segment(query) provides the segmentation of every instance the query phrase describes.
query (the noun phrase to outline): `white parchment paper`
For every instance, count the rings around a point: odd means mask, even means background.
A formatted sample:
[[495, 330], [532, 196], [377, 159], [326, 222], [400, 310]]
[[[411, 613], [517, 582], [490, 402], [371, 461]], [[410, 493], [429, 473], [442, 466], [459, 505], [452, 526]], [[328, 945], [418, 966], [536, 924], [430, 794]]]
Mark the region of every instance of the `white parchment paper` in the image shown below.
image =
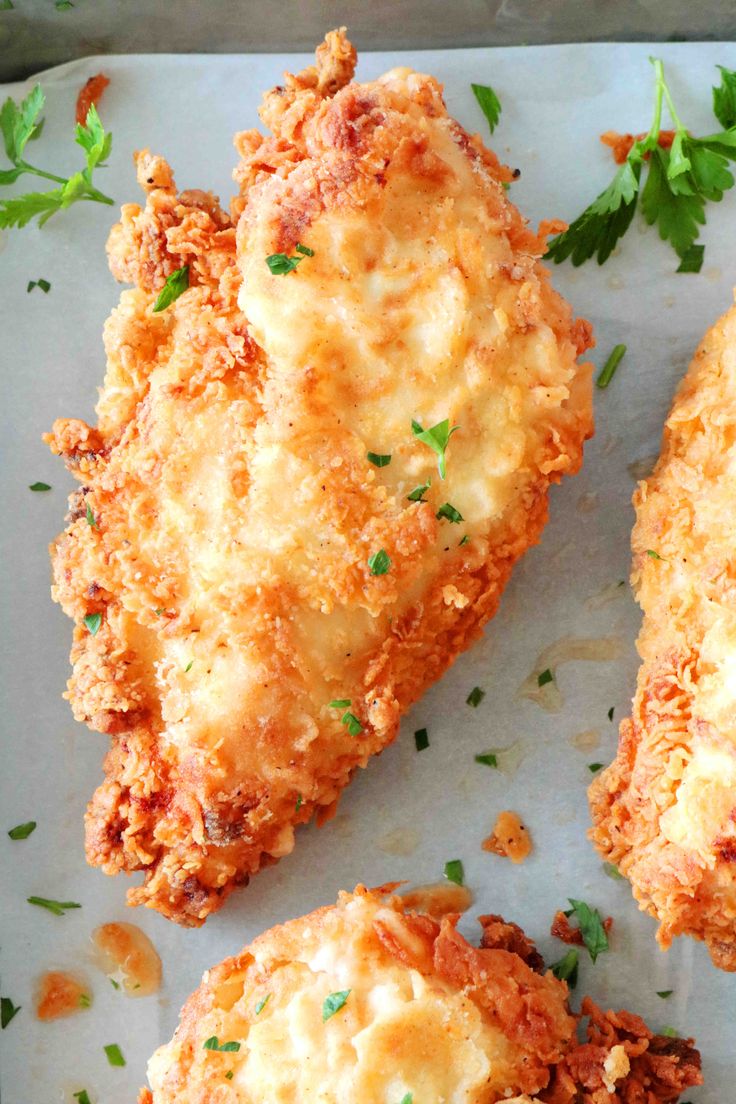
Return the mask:
[[[324, 828], [300, 830], [295, 853], [259, 876], [200, 931], [181, 930], [150, 911], [125, 909], [126, 878], [109, 879], [84, 863], [82, 818], [86, 802], [99, 781], [107, 739], [76, 724], [62, 698], [72, 626], [50, 601], [47, 544], [62, 526], [71, 479], [39, 440], [58, 415], [90, 418], [104, 368], [100, 328], [120, 293], [107, 269], [103, 245], [116, 209], [80, 203], [46, 225], [0, 236], [0, 296], [2, 379], [2, 726], [0, 857], [2, 862], [0, 990], [23, 1008], [1, 1036], [3, 1104], [72, 1103], [71, 1093], [86, 1087], [94, 1104], [133, 1104], [153, 1048], [171, 1036], [181, 1004], [206, 969], [267, 927], [333, 900], [339, 888], [403, 878], [419, 883], [440, 879], [447, 859], [461, 858], [476, 901], [462, 928], [474, 935], [474, 915], [491, 910], [523, 924], [552, 962], [565, 951], [548, 933], [552, 914], [573, 895], [615, 917], [611, 953], [582, 964], [579, 989], [607, 1006], [636, 1009], [657, 1029], [667, 1025], [696, 1036], [703, 1051], [706, 1086], [690, 1094], [693, 1104], [723, 1104], [736, 1099], [736, 977], [716, 972], [702, 947], [682, 939], [667, 956], [655, 947], [655, 922], [637, 912], [627, 883], [609, 880], [586, 838], [588, 762], [609, 760], [635, 683], [638, 613], [627, 586], [606, 591], [609, 602], [586, 600], [628, 576], [633, 464], [654, 454], [674, 388], [703, 332], [730, 303], [735, 272], [736, 194], [709, 208], [703, 273], [677, 276], [675, 255], [638, 221], [606, 267], [557, 268], [555, 284], [597, 328], [599, 364], [618, 341], [629, 347], [610, 390], [596, 394], [597, 432], [581, 475], [553, 493], [551, 520], [541, 543], [520, 564], [486, 637], [411, 711], [398, 742], [356, 779], [344, 796], [338, 816]], [[511, 194], [528, 218], [575, 216], [612, 176], [613, 160], [597, 139], [603, 129], [646, 130], [651, 119], [651, 45], [598, 45], [366, 55], [358, 77], [371, 78], [393, 65], [411, 65], [443, 80], [449, 108], [467, 127], [487, 133], [469, 81], [492, 83], [504, 103], [493, 147], [522, 173]], [[35, 160], [60, 173], [79, 167], [71, 133], [76, 93], [86, 78], [102, 69], [111, 78], [100, 111], [114, 138], [113, 154], [99, 184], [120, 203], [138, 199], [131, 154], [143, 145], [168, 156], [180, 186], [231, 193], [232, 133], [257, 124], [259, 94], [307, 58], [262, 56], [92, 57], [42, 74], [48, 102], [44, 135], [32, 148]], [[90, 962], [90, 931], [113, 918], [135, 921], [151, 936], [164, 961], [161, 995], [135, 1001], [116, 992]], [[736, 65], [733, 43], [659, 45], [680, 113], [696, 134], [713, 131], [709, 92], [718, 64]], [[565, 707], [554, 715], [516, 694], [543, 648], [566, 636], [620, 639], [619, 661], [569, 663], [557, 672]], [[94, 988], [94, 1007], [70, 1019], [44, 1025], [34, 1019], [32, 995], [37, 975], [51, 967], [83, 971]], [[520, 868], [480, 850], [480, 843], [503, 807], [522, 812], [534, 838], [534, 855]], [[519, 765], [503, 773], [475, 764], [474, 753], [517, 742]], [[82, 902], [83, 907], [60, 918], [25, 903], [30, 894]], [[33, 818], [39, 827], [25, 842], [10, 842], [6, 829]], [[109, 1068], [102, 1046], [118, 1042], [128, 1065]], [[430, 748], [417, 755], [412, 734], [421, 725], [429, 730]], [[464, 703], [475, 684], [487, 692], [477, 710]], [[29, 279], [49, 279], [50, 293], [25, 292]], [[582, 750], [574, 737], [590, 730], [598, 746]], [[33, 495], [27, 487], [37, 479], [51, 483], [52, 492]], [[1, 90], [19, 97], [28, 85]]]

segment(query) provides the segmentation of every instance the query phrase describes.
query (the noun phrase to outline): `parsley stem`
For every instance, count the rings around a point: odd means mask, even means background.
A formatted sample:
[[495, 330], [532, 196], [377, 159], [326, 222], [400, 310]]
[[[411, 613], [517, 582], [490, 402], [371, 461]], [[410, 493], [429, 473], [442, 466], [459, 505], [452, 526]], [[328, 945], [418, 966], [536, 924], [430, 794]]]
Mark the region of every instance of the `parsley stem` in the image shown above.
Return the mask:
[[661, 120], [663, 97], [663, 93], [665, 88], [664, 79], [663, 65], [660, 59], [650, 58], [655, 70], [656, 81], [655, 84], [655, 110], [652, 125], [643, 145], [648, 149], [657, 144], [661, 125]]
[[66, 178], [41, 170], [22, 160], [17, 163], [17, 168], [23, 168], [24, 171], [63, 185], [67, 183]]
[[608, 387], [614, 375], [619, 364], [626, 352], [626, 344], [617, 344], [614, 348], [609, 356], [596, 381], [596, 386], [600, 389], [604, 389]]

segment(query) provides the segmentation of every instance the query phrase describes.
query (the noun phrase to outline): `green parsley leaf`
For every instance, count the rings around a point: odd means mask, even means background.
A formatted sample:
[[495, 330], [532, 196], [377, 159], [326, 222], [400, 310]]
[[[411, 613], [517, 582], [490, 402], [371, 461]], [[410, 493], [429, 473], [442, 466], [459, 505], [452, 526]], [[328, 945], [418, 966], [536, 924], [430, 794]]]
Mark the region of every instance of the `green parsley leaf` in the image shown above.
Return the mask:
[[619, 364], [626, 352], [626, 345], [622, 344], [617, 344], [612, 351], [607, 360], [596, 381], [596, 386], [600, 389], [604, 389], [608, 387], [614, 375]]
[[414, 732], [416, 750], [419, 752], [428, 748], [429, 746], [428, 730], [426, 728], [422, 728]]
[[448, 520], [452, 523], [459, 523], [464, 520], [459, 511], [449, 503], [444, 503], [439, 509], [436, 514], [437, 520], [444, 518]]
[[498, 768], [498, 763], [497, 754], [490, 752], [485, 753], [480, 753], [475, 755], [474, 758], [475, 762], [494, 768]]
[[301, 794], [298, 794], [295, 805], [295, 812], [299, 811], [303, 803], [303, 798]]
[[103, 616], [99, 613], [95, 613], [93, 614], [89, 614], [84, 617], [84, 622], [91, 636], [95, 636], [99, 630]]
[[608, 951], [609, 945], [602, 919], [598, 911], [589, 907], [585, 902], [573, 899], [568, 899], [572, 909], [572, 913], [576, 916], [583, 941], [593, 962], [597, 959], [600, 954]]
[[47, 899], [36, 896], [27, 897], [27, 902], [33, 905], [44, 908], [51, 912], [55, 915], [62, 916], [66, 910], [77, 909], [82, 908], [81, 904], [74, 902], [62, 902], [51, 899]]
[[446, 471], [446, 451], [451, 435], [458, 430], [459, 426], [450, 427], [449, 419], [445, 419], [432, 427], [425, 430], [417, 420], [412, 420], [412, 430], [415, 437], [434, 451], [438, 457], [438, 470], [441, 478], [445, 479]]
[[51, 485], [41, 481], [37, 481], [30, 485], [29, 484], [29, 489], [34, 492], [44, 492], [49, 491], [52, 489]]
[[228, 1070], [225, 1074], [225, 1078], [229, 1080], [232, 1080], [234, 1075], [234, 1071], [232, 1070]]
[[357, 736], [363, 732], [363, 728], [357, 717], [349, 711], [344, 713], [341, 719], [341, 723], [346, 726], [349, 734], [354, 737]]
[[92, 1003], [91, 996], [88, 992], [82, 992], [79, 997], [79, 1006], [84, 1009], [90, 1008]]
[[351, 992], [349, 988], [348, 990], [334, 992], [326, 997], [323, 1003], [322, 1012], [322, 1019], [323, 1023], [328, 1020], [344, 1007]]
[[84, 1089], [79, 1091], [72, 1094], [74, 1098], [78, 1101], [78, 1104], [91, 1104], [90, 1098], [86, 1090]]
[[652, 549], [646, 549], [646, 555], [650, 558], [656, 560], [664, 560], [659, 553]]
[[471, 691], [466, 699], [466, 703], [476, 709], [485, 696], [485, 691], [476, 686]]
[[431, 485], [431, 480], [419, 485], [412, 490], [407, 496], [407, 500], [414, 502], [422, 502], [426, 501], [423, 497], [430, 487]]
[[488, 123], [490, 132], [493, 133], [498, 123], [501, 112], [501, 103], [496, 93], [490, 86], [471, 83], [471, 88], [478, 103]]
[[459, 543], [459, 547], [461, 547], [469, 543], [470, 539], [469, 535], [465, 534], [462, 538]]
[[55, 0], [55, 6], [56, 10], [61, 11], [65, 11], [73, 9], [74, 5], [72, 0]]
[[679, 1033], [674, 1027], [670, 1026], [666, 1026], [662, 1028], [661, 1034], [668, 1037], [673, 1038], [679, 1038]]
[[189, 288], [189, 266], [185, 265], [174, 271], [168, 276], [153, 305], [152, 310], [155, 314], [161, 312], [167, 308]]
[[579, 955], [577, 949], [571, 948], [563, 957], [550, 967], [555, 977], [566, 982], [571, 990], [576, 988], [578, 977]]
[[13, 10], [14, 8], [13, 0], [0, 0], [0, 11]]
[[14, 841], [23, 840], [29, 837], [35, 829], [38, 822], [32, 821], [17, 825], [17, 826], [8, 831], [9, 838]]
[[97, 521], [92, 511], [88, 502], [85, 502], [86, 514], [86, 520], [88, 525], [93, 528], [99, 528]]
[[190, 660], [184, 670], [184, 673], [188, 673], [191, 669], [193, 665], [193, 660]]
[[315, 252], [310, 248], [298, 242], [295, 247], [296, 252], [304, 256], [313, 257]]
[[126, 1065], [126, 1061], [118, 1044], [114, 1043], [103, 1046], [108, 1062], [111, 1067], [123, 1067]]
[[588, 770], [592, 773], [596, 773], [601, 770], [604, 765], [603, 763], [595, 762], [588, 764]]
[[661, 239], [669, 242], [681, 258], [686, 254], [699, 234], [701, 226], [705, 224], [705, 198], [702, 194], [674, 190], [668, 173], [671, 155], [669, 151], [657, 147], [650, 152], [649, 170], [645, 186], [641, 193], [642, 212], [647, 223], [657, 226]]
[[605, 861], [602, 865], [604, 873], [613, 880], [625, 880], [623, 876], [615, 865]]
[[614, 707], [611, 707], [608, 711], [607, 715], [610, 723], [613, 721], [614, 713]]
[[403, 1097], [400, 1104], [413, 1104], [413, 1095], [411, 1092], [407, 1092]]
[[381, 576], [387, 574], [391, 566], [391, 559], [385, 550], [381, 549], [369, 557], [367, 562], [371, 576]]
[[537, 679], [538, 687], [541, 688], [549, 683], [553, 682], [553, 675], [550, 669], [548, 667], [539, 674]]
[[10, 997], [0, 997], [0, 1025], [3, 1030], [7, 1027], [21, 1009], [21, 1006], [15, 1006]]
[[115, 979], [109, 976], [109, 980], [111, 984], [115, 990], [120, 990], [120, 983]]
[[[641, 171], [641, 159], [634, 161], [628, 160], [619, 168], [612, 182], [566, 230], [551, 240], [546, 256], [557, 264], [569, 257], [576, 268], [595, 255], [599, 265], [605, 263], [619, 240], [626, 232], [632, 220], [635, 211]], [[635, 143], [632, 153], [639, 144]]]
[[[94, 187], [92, 181], [93, 171], [110, 151], [112, 138], [105, 133], [94, 106], [90, 108], [85, 126], [76, 125], [76, 141], [85, 147], [87, 155], [85, 168], [68, 178], [51, 173], [30, 164], [23, 157], [26, 144], [40, 133], [43, 122], [40, 116], [45, 100], [41, 87], [37, 85], [20, 104], [8, 97], [0, 110], [0, 127], [6, 154], [14, 167], [0, 171], [0, 185], [9, 184], [25, 173], [55, 182], [59, 187], [43, 192], [28, 193], [8, 199], [0, 199], [0, 228], [15, 227], [21, 228], [37, 216], [41, 226], [53, 215], [79, 200], [89, 200], [111, 205], [114, 201]], [[39, 280], [35, 284], [47, 292], [50, 287], [49, 282]]]
[[48, 280], [41, 278], [40, 279], [29, 281], [27, 285], [27, 293], [30, 293], [35, 287], [39, 287], [47, 295], [52, 286]]
[[351, 699], [335, 699], [328, 703], [328, 708], [345, 709], [351, 705]]
[[721, 74], [721, 82], [719, 87], [713, 87], [713, 112], [725, 131], [736, 126], [736, 71], [729, 70], [722, 66], [718, 66]]
[[392, 457], [391, 454], [379, 454], [369, 451], [368, 451], [366, 455], [369, 462], [375, 466], [380, 468], [390, 465]]
[[258, 1002], [255, 1007], [255, 1015], [258, 1016], [263, 1010], [268, 1002], [270, 998], [271, 994], [269, 993]]
[[682, 256], [681, 262], [676, 271], [679, 273], [700, 273], [704, 257], [705, 246], [701, 244], [695, 244], [690, 247]]
[[662, 999], [667, 999], [673, 994], [674, 990], [670, 989], [669, 990], [657, 991], [656, 995]]
[[240, 1050], [241, 1046], [240, 1042], [234, 1041], [224, 1042], [220, 1043], [217, 1036], [213, 1035], [204, 1042], [203, 1048], [208, 1050], [220, 1052], [236, 1052]]
[[444, 871], [444, 875], [446, 879], [460, 886], [464, 885], [464, 869], [462, 861], [458, 859], [454, 859], [445, 863]]
[[275, 253], [265, 258], [270, 271], [274, 275], [285, 275], [295, 270], [305, 257], [314, 257], [314, 251], [298, 242], [295, 248], [297, 256], [289, 256], [284, 253]]

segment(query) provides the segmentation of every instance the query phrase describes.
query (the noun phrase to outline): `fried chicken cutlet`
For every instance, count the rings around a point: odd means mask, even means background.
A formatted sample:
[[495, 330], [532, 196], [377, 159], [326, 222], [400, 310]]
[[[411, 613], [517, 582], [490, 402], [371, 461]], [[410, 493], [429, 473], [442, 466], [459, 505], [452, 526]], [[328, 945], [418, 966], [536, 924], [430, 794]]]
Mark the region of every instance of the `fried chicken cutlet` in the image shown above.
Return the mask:
[[[104, 331], [108, 365], [95, 428], [77, 420], [58, 420], [50, 441], [83, 485], [73, 499], [69, 525], [53, 546], [54, 595], [75, 623], [69, 696], [76, 717], [113, 738], [104, 780], [87, 813], [87, 859], [109, 873], [143, 871], [146, 879], [128, 897], [187, 925], [198, 925], [255, 871], [292, 850], [296, 825], [328, 816], [353, 772], [395, 739], [401, 715], [476, 637], [495, 611], [514, 562], [539, 536], [546, 519], [548, 487], [578, 469], [591, 424], [590, 365], [576, 362], [591, 341], [589, 324], [574, 320], [538, 260], [545, 247], [505, 196], [509, 171], [447, 114], [437, 81], [402, 68], [368, 84], [351, 83], [356, 55], [342, 32], [333, 32], [317, 52], [317, 64], [266, 95], [261, 112], [274, 137], [250, 131], [237, 136], [239, 193], [228, 216], [209, 193], [176, 190], [168, 164], [147, 152], [137, 155], [146, 206], [127, 205], [108, 242], [112, 274], [136, 287], [124, 292]], [[166, 278], [188, 265], [189, 287], [165, 311], [152, 310]]]
[[592, 837], [600, 852], [628, 878], [640, 907], [660, 921], [658, 940], [667, 948], [675, 935], [688, 934], [706, 942], [714, 963], [722, 969], [736, 971], [736, 741], [734, 737], [734, 709], [736, 702], [736, 592], [733, 581], [736, 514], [736, 307], [732, 308], [704, 338], [679, 389], [665, 426], [661, 455], [652, 475], [638, 485], [634, 496], [637, 518], [633, 534], [633, 583], [645, 617], [637, 645], [642, 660], [631, 717], [622, 722], [617, 758], [591, 786]]
[[[628, 1012], [604, 1012], [586, 997], [581, 1017], [570, 1013], [567, 985], [547, 971], [534, 946], [519, 929], [496, 916], [484, 917], [480, 950], [473, 947], [456, 930], [457, 915], [437, 919], [405, 909], [400, 897], [358, 887], [354, 894], [341, 893], [337, 904], [265, 932], [239, 954], [207, 972], [200, 987], [186, 1003], [174, 1039], [154, 1053], [147, 1071], [152, 1090], [142, 1090], [138, 1104], [263, 1104], [296, 1104], [313, 1099], [324, 1103], [391, 1104], [403, 1101], [484, 1104], [542, 1101], [552, 1104], [652, 1104], [677, 1100], [682, 1090], [700, 1083], [700, 1057], [691, 1040], [655, 1036], [639, 1017]], [[576, 1028], [587, 1017], [587, 1043], [577, 1043]]]

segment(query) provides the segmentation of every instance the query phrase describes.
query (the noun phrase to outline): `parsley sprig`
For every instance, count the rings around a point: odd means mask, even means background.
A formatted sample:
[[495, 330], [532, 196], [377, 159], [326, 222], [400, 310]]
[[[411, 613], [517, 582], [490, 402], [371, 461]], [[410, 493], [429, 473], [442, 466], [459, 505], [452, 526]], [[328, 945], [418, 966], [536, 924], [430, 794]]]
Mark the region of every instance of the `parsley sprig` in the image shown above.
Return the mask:
[[105, 132], [94, 105], [90, 106], [85, 125], [77, 124], [75, 141], [85, 150], [86, 167], [67, 178], [54, 174], [30, 164], [24, 157], [25, 146], [38, 134], [41, 125], [40, 114], [46, 100], [40, 85], [36, 85], [26, 98], [17, 104], [10, 96], [0, 110], [0, 125], [6, 154], [12, 165], [11, 169], [0, 170], [0, 185], [9, 185], [25, 174], [33, 175], [60, 185], [50, 190], [33, 192], [0, 200], [0, 228], [16, 227], [20, 229], [36, 217], [41, 226], [57, 212], [80, 200], [87, 200], [113, 205], [113, 200], [93, 186], [92, 179], [95, 168], [102, 167], [111, 151], [112, 135]]
[[[707, 201], [719, 202], [725, 192], [735, 184], [727, 162], [736, 159], [736, 72], [721, 68], [721, 85], [713, 90], [714, 113], [724, 130], [702, 138], [692, 137], [677, 114], [665, 77], [662, 60], [651, 58], [655, 73], [655, 103], [653, 120], [648, 134], [636, 141], [608, 187], [570, 224], [569, 228], [550, 242], [548, 256], [558, 263], [569, 258], [576, 267], [595, 256], [599, 264], [604, 263], [630, 225], [639, 199], [645, 222], [656, 226], [663, 241], [668, 241], [680, 259], [679, 272], [699, 272], [705, 248], [695, 242], [706, 219], [704, 209]], [[673, 122], [675, 133], [670, 150], [659, 147], [659, 136], [665, 103]], [[650, 168], [642, 187], [642, 175], [646, 162]]]

